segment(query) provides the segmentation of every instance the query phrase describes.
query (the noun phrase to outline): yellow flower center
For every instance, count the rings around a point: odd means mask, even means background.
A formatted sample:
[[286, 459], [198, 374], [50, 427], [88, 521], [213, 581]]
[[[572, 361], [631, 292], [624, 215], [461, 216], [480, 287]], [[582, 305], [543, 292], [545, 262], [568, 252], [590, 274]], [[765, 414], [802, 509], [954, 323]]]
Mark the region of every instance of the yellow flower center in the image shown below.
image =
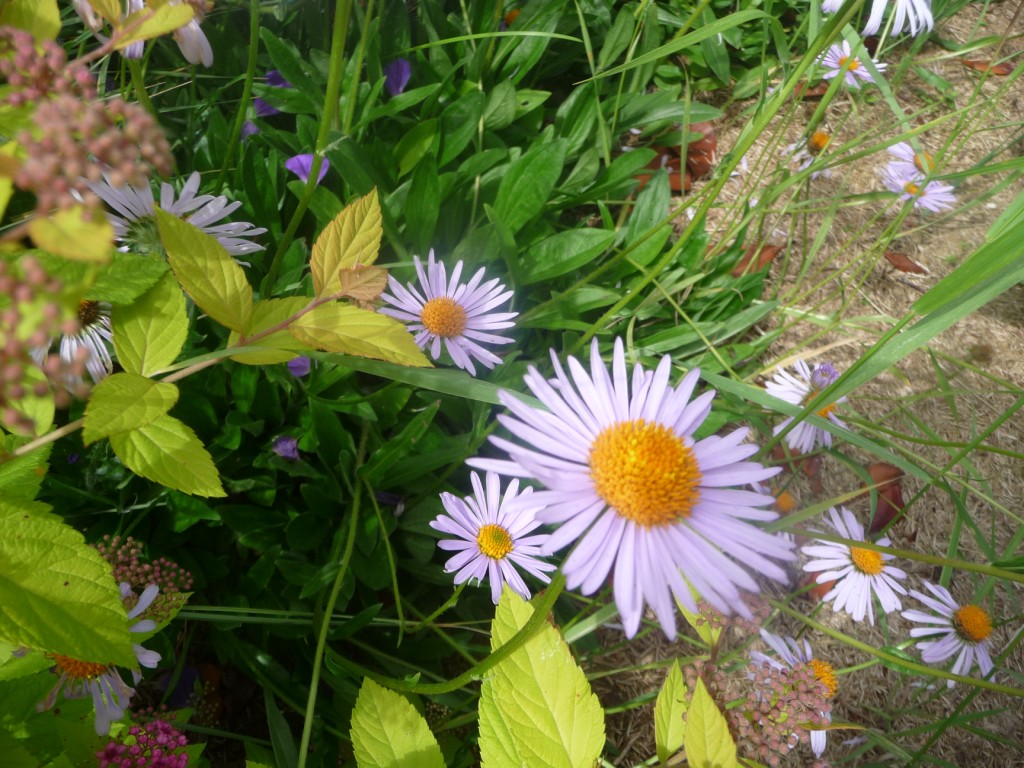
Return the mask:
[[983, 641], [991, 634], [992, 626], [989, 614], [979, 606], [969, 604], [963, 606], [954, 612], [953, 619], [958, 634], [966, 640], [976, 643]]
[[816, 658], [808, 662], [817, 680], [825, 685], [827, 690], [826, 694], [828, 698], [833, 698], [838, 690], [838, 681], [831, 664]]
[[826, 146], [830, 143], [831, 137], [825, 131], [815, 131], [807, 141], [807, 147], [809, 152], [813, 154], [817, 154], [824, 150]]
[[604, 429], [594, 440], [589, 453], [590, 473], [599, 496], [620, 515], [644, 527], [665, 526], [690, 515], [699, 498], [699, 486], [702, 476], [696, 457], [683, 439], [666, 426], [639, 419], [617, 423]]
[[844, 56], [839, 58], [839, 64], [840, 68], [848, 65], [849, 71], [857, 70], [861, 66], [859, 60], [854, 57], [848, 57]]
[[918, 185], [912, 182], [908, 182], [904, 184], [904, 190], [909, 194], [913, 196], [918, 195], [921, 189]]
[[[835, 409], [835, 403], [832, 403], [825, 406], [817, 411], [817, 415], [823, 418], [827, 418]], [[811, 401], [820, 394], [820, 390], [813, 389], [802, 399], [802, 404], [805, 405]]]
[[501, 560], [512, 551], [514, 546], [511, 535], [504, 527], [494, 524], [488, 524], [481, 527], [477, 536], [477, 541], [480, 552], [493, 560]]
[[88, 327], [97, 322], [101, 315], [99, 303], [95, 301], [84, 300], [79, 303], [77, 316], [80, 324], [83, 329]]
[[924, 173], [929, 173], [934, 166], [934, 159], [927, 153], [921, 152], [923, 153], [915, 153], [914, 158], [914, 164], [916, 168]]
[[876, 551], [855, 547], [850, 547], [850, 557], [855, 567], [861, 572], [868, 575], [873, 576], [877, 575], [882, 572], [884, 565], [882, 555]]
[[109, 665], [96, 663], [79, 661], [63, 655], [62, 654], [47, 654], [55, 663], [56, 667], [70, 678], [83, 680], [96, 678], [102, 675], [109, 669]]
[[439, 297], [426, 302], [421, 313], [421, 321], [426, 329], [434, 335], [448, 338], [460, 335], [466, 327], [467, 321], [467, 315], [465, 309], [453, 299], [446, 297]]

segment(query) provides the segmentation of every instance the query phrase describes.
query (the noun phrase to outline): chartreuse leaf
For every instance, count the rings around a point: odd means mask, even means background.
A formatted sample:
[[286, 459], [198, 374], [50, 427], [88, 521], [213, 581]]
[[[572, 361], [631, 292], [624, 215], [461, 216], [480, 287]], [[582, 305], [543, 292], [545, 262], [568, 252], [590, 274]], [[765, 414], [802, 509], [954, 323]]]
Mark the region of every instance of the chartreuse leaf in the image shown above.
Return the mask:
[[[717, 644], [721, 632], [721, 628], [716, 628], [697, 614], [690, 612], [681, 601], [677, 599], [676, 603], [685, 619], [690, 625], [696, 631], [698, 635], [709, 647]], [[695, 598], [700, 597], [695, 593], [693, 593]]]
[[[265, 349], [233, 355], [232, 360], [249, 365], [264, 365], [288, 361], [307, 348], [286, 329], [282, 329], [252, 342], [254, 347]], [[303, 297], [289, 297], [255, 302], [253, 309], [251, 325], [246, 332], [245, 337], [252, 337], [291, 318], [310, 303], [310, 299]], [[242, 336], [233, 330], [229, 337], [228, 346], [236, 346]]]
[[89, 300], [109, 302], [116, 305], [126, 305], [132, 303], [152, 287], [169, 270], [166, 261], [154, 255], [141, 255], [114, 251], [112, 261], [100, 272], [95, 281], [87, 290], [85, 298]]
[[[0, 410], [0, 426], [17, 435], [34, 437], [39, 436], [48, 431], [52, 425], [55, 411], [54, 396], [47, 386], [42, 396], [35, 395], [34, 384], [46, 384], [46, 379], [41, 369], [33, 366], [25, 369], [25, 394], [16, 401], [8, 403], [9, 407], [21, 417], [18, 421], [8, 421], [5, 417], [6, 409]], [[24, 424], [22, 419], [27, 419], [32, 425]]]
[[735, 744], [729, 732], [727, 722], [702, 682], [699, 678], [688, 708], [684, 742], [688, 765], [694, 768], [734, 768], [738, 765]]
[[82, 661], [137, 667], [137, 662], [132, 648], [128, 622], [117, 585], [111, 575], [110, 566], [95, 549], [86, 544], [83, 536], [50, 512], [45, 504], [12, 498], [4, 494], [0, 502], [0, 622], [0, 639], [41, 651], [61, 654]]
[[115, 304], [112, 311], [112, 323], [115, 348], [119, 362], [126, 370], [145, 376], [150, 376], [173, 363], [183, 348], [188, 332], [188, 321], [184, 296], [174, 276], [168, 272], [138, 300], [127, 306]]
[[[13, 179], [12, 177], [16, 163], [13, 159], [18, 148], [17, 142], [9, 141], [0, 147], [0, 218], [2, 218], [13, 193]], [[6, 169], [9, 164], [11, 167], [9, 173]]]
[[163, 35], [176, 30], [186, 24], [193, 18], [194, 14], [192, 7], [188, 4], [176, 5], [167, 4], [155, 9], [144, 7], [139, 11], [131, 14], [118, 26], [129, 32], [119, 39], [115, 48], [120, 50], [135, 42], [146, 40]]
[[[47, 444], [24, 455], [14, 458], [6, 458], [0, 465], [0, 496], [7, 498], [33, 499], [38, 491], [46, 472], [52, 444]], [[0, 456], [5, 456], [26, 442], [26, 439], [10, 435], [0, 435]]]
[[341, 289], [338, 274], [339, 269], [373, 264], [377, 257], [383, 232], [381, 211], [375, 187], [368, 194], [345, 207], [323, 230], [314, 245], [311, 256], [310, 266], [316, 296], [333, 295]]
[[252, 290], [242, 269], [214, 237], [201, 231], [194, 226], [158, 208], [156, 214], [160, 237], [172, 269], [184, 289], [200, 308], [221, 325], [242, 333], [250, 326], [253, 301]]
[[25, 30], [32, 34], [38, 40], [54, 40], [61, 29], [60, 15], [56, 0], [8, 0], [0, 4], [0, 26], [10, 26]]
[[218, 473], [211, 457], [193, 431], [180, 421], [166, 414], [137, 429], [112, 435], [109, 442], [115, 453], [128, 468], [136, 474], [170, 488], [189, 494], [207, 497], [221, 497], [226, 495], [221, 485]]
[[364, 679], [357, 698], [351, 722], [351, 738], [358, 768], [444, 768], [445, 764], [439, 747], [425, 720], [406, 698], [375, 683], [368, 679]]
[[656, 701], [655, 708], [655, 741], [659, 762], [666, 763], [683, 745], [686, 725], [684, 719], [687, 707], [687, 689], [678, 662], [674, 661]]
[[56, 211], [46, 216], [33, 219], [28, 226], [28, 232], [33, 241], [41, 248], [51, 253], [73, 260], [103, 262], [109, 260], [114, 248], [114, 231], [112, 226], [104, 216], [98, 214], [87, 216], [87, 210], [80, 205], [71, 208]]
[[[603, 711], [584, 674], [574, 661], [567, 645], [554, 627], [544, 624], [539, 632], [494, 668], [482, 687], [479, 713], [481, 761], [484, 768], [526, 765], [550, 768], [591, 768], [596, 764], [605, 741]], [[492, 651], [504, 645], [523, 627], [533, 614], [533, 608], [507, 587], [502, 594], [492, 625], [491, 640]]]
[[83, 431], [83, 443], [87, 445], [108, 436], [136, 429], [154, 421], [168, 412], [178, 400], [178, 388], [175, 384], [158, 382], [140, 375], [126, 372], [114, 374], [105, 378], [94, 387], [85, 410], [85, 421]]
[[414, 338], [402, 323], [388, 316], [337, 302], [328, 302], [310, 311], [290, 325], [289, 330], [300, 341], [314, 348], [329, 352], [338, 352], [389, 361], [400, 364], [425, 367], [431, 365], [415, 342]]

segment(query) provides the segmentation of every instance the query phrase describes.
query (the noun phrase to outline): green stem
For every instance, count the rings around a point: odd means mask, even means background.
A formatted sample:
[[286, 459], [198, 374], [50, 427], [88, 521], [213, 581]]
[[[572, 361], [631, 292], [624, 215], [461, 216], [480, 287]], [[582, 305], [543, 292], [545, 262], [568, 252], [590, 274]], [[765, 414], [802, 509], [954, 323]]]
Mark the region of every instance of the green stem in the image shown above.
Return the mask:
[[427, 617], [418, 622], [416, 625], [407, 630], [409, 634], [413, 634], [432, 625], [433, 621], [457, 603], [458, 600], [465, 588], [467, 582], [463, 582], [456, 587], [452, 595], [437, 609]]
[[357, 101], [360, 75], [367, 45], [375, 3], [375, 0], [368, 0], [366, 8], [359, 44], [354, 57], [353, 75], [346, 102], [341, 128], [343, 134], [347, 135], [351, 128]]
[[[354, 489], [348, 534], [339, 568], [323, 613], [314, 659], [310, 686], [305, 713], [297, 763], [298, 768], [304, 768], [308, 754], [322, 664], [333, 610], [350, 563], [357, 531], [362, 485], [356, 482]], [[356, 457], [356, 468], [361, 466], [365, 452], [368, 430], [364, 425]]]
[[140, 103], [152, 116], [157, 117], [157, 113], [145, 87], [144, 77], [138, 60], [128, 58], [124, 60], [127, 62], [132, 81], [133, 88]]
[[228, 140], [223, 163], [218, 176], [215, 188], [221, 189], [228, 169], [232, 161], [235, 150], [241, 139], [241, 134], [247, 108], [250, 100], [255, 74], [258, 50], [260, 20], [259, 11], [259, 0], [250, 0], [250, 8], [249, 43], [246, 72], [241, 100]]

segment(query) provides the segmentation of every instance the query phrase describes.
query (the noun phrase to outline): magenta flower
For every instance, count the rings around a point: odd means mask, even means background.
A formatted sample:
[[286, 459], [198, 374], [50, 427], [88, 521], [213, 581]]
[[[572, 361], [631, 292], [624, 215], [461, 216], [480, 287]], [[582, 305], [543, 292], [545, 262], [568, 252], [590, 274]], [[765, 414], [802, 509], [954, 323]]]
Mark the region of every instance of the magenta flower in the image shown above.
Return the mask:
[[[307, 183], [311, 172], [314, 156], [313, 154], [301, 154], [290, 158], [285, 163], [285, 168], [295, 174], [305, 183]], [[317, 185], [321, 182], [329, 169], [331, 163], [324, 157], [318, 174]]]
[[392, 97], [399, 95], [404, 91], [411, 77], [411, 63], [402, 57], [384, 66], [384, 72], [386, 77], [385, 84], [385, 88]]

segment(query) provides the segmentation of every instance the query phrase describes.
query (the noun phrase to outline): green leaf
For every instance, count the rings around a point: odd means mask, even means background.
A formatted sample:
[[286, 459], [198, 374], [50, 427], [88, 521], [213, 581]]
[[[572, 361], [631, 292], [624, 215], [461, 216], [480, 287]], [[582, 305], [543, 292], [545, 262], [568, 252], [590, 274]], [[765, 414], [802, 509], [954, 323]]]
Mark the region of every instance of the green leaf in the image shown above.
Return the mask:
[[445, 764], [441, 751], [427, 723], [407, 699], [395, 692], [388, 690], [368, 679], [364, 679], [357, 698], [351, 722], [351, 738], [358, 768], [444, 768]]
[[438, 120], [433, 118], [419, 122], [400, 139], [394, 150], [394, 155], [398, 163], [398, 174], [400, 178], [410, 172], [431, 149], [435, 144], [437, 137]]
[[338, 273], [340, 269], [373, 264], [377, 257], [383, 232], [381, 211], [376, 189], [372, 189], [368, 194], [348, 205], [324, 228], [313, 247], [310, 265], [316, 297], [336, 294], [341, 288]]
[[683, 744], [686, 726], [684, 718], [687, 708], [687, 689], [678, 662], [674, 661], [655, 703], [655, 739], [658, 758], [660, 762], [667, 763], [670, 757], [680, 750]]
[[688, 707], [684, 744], [688, 764], [694, 768], [733, 768], [737, 765], [736, 746], [729, 732], [726, 720], [707, 691], [702, 680], [698, 678], [697, 684]]
[[0, 501], [0, 621], [0, 639], [44, 652], [57, 653], [82, 661], [138, 667], [130, 637], [128, 619], [109, 565], [95, 549], [86, 544], [83, 536], [47, 510], [48, 505], [6, 497]]
[[[544, 766], [548, 768], [593, 768], [605, 742], [603, 711], [583, 672], [575, 663], [567, 645], [554, 627], [545, 624], [537, 634], [495, 667], [482, 684], [480, 712], [480, 737], [481, 763], [484, 768], [504, 768], [511, 765]], [[533, 608], [506, 586], [492, 622], [491, 646], [493, 651], [505, 644], [523, 627], [533, 614]]]
[[114, 305], [112, 312], [112, 324], [115, 350], [120, 364], [128, 371], [146, 376], [156, 373], [173, 363], [183, 348], [189, 327], [184, 296], [173, 275], [168, 272], [138, 300], [129, 306]]
[[177, 5], [166, 4], [154, 10], [145, 6], [142, 10], [130, 14], [119, 27], [132, 30], [119, 39], [115, 48], [120, 50], [135, 42], [142, 41], [163, 35], [175, 31], [189, 22], [194, 16], [194, 12], [191, 6], [187, 4]]
[[[716, 646], [722, 629], [713, 627], [710, 623], [698, 615], [688, 610], [682, 602], [676, 599], [677, 606], [685, 619], [697, 633], [700, 638], [710, 647]], [[700, 595], [690, 588], [695, 600], [700, 598]]]
[[156, 213], [160, 237], [172, 269], [184, 289], [200, 308], [221, 325], [242, 333], [249, 327], [252, 315], [253, 293], [242, 269], [213, 236], [209, 235], [170, 213], [157, 209]]
[[510, 166], [500, 182], [494, 207], [502, 223], [515, 235], [526, 223], [540, 214], [544, 209], [561, 173], [565, 158], [566, 144], [564, 140], [558, 139], [553, 141], [533, 147]]
[[111, 263], [104, 268], [84, 297], [89, 300], [109, 302], [116, 305], [129, 305], [147, 292], [168, 270], [168, 264], [161, 258], [114, 251]]
[[[25, 394], [16, 401], [6, 403], [6, 408], [0, 409], [0, 424], [10, 432], [19, 435], [36, 437], [48, 432], [53, 423], [55, 407], [53, 394], [41, 369], [32, 366], [25, 369]], [[10, 422], [6, 418], [7, 407], [31, 422], [31, 426], [19, 422]], [[45, 394], [39, 396], [34, 393], [34, 386], [38, 384], [45, 385]]]
[[294, 737], [288, 724], [277, 705], [272, 694], [268, 689], [264, 688], [264, 696], [268, 727], [270, 734], [275, 758], [278, 766], [288, 766], [297, 765], [298, 761], [297, 749], [294, 741]]
[[164, 486], [190, 494], [207, 497], [221, 497], [226, 495], [221, 485], [217, 471], [212, 459], [202, 443], [187, 425], [168, 415], [164, 415], [135, 430], [110, 436], [110, 443], [115, 453], [128, 468], [136, 474]]
[[330, 352], [338, 352], [383, 360], [406, 365], [426, 367], [431, 365], [416, 344], [414, 338], [401, 322], [385, 315], [336, 302], [329, 302], [310, 311], [290, 325], [289, 331], [300, 341], [312, 347]]
[[[269, 334], [253, 342], [254, 348], [265, 348], [258, 351], [244, 352], [233, 355], [231, 359], [247, 365], [264, 365], [288, 361], [307, 349], [286, 329]], [[257, 301], [253, 307], [251, 327], [246, 331], [246, 336], [250, 337], [279, 324], [287, 320], [309, 304], [311, 299], [304, 297], [286, 297], [286, 298]], [[228, 347], [237, 345], [241, 337], [233, 330], [228, 339]]]
[[5, 456], [4, 460], [0, 464], [0, 489], [4, 498], [34, 499], [40, 487], [47, 468], [47, 464], [53, 444], [47, 444], [32, 451], [25, 455], [14, 458], [6, 457], [9, 453], [24, 444], [28, 440], [11, 435], [0, 435], [0, 456]]
[[28, 232], [34, 242], [41, 248], [49, 252], [69, 259], [94, 262], [108, 260], [113, 251], [114, 235], [113, 227], [106, 218], [97, 213], [90, 218], [85, 218], [86, 209], [79, 205], [68, 209], [56, 211], [46, 216], [33, 219], [28, 225]]
[[175, 384], [158, 382], [133, 373], [113, 373], [94, 386], [85, 410], [85, 421], [83, 429], [83, 441], [86, 446], [105, 437], [139, 428], [148, 424], [167, 413], [178, 400], [178, 388]]
[[585, 266], [607, 249], [615, 238], [615, 233], [603, 229], [583, 228], [561, 232], [546, 238], [535, 244], [524, 255], [525, 285], [552, 279]]
[[59, 32], [61, 27], [60, 14], [56, 0], [8, 0], [0, 5], [0, 26], [10, 26], [25, 30], [32, 34], [38, 40], [54, 40]]

